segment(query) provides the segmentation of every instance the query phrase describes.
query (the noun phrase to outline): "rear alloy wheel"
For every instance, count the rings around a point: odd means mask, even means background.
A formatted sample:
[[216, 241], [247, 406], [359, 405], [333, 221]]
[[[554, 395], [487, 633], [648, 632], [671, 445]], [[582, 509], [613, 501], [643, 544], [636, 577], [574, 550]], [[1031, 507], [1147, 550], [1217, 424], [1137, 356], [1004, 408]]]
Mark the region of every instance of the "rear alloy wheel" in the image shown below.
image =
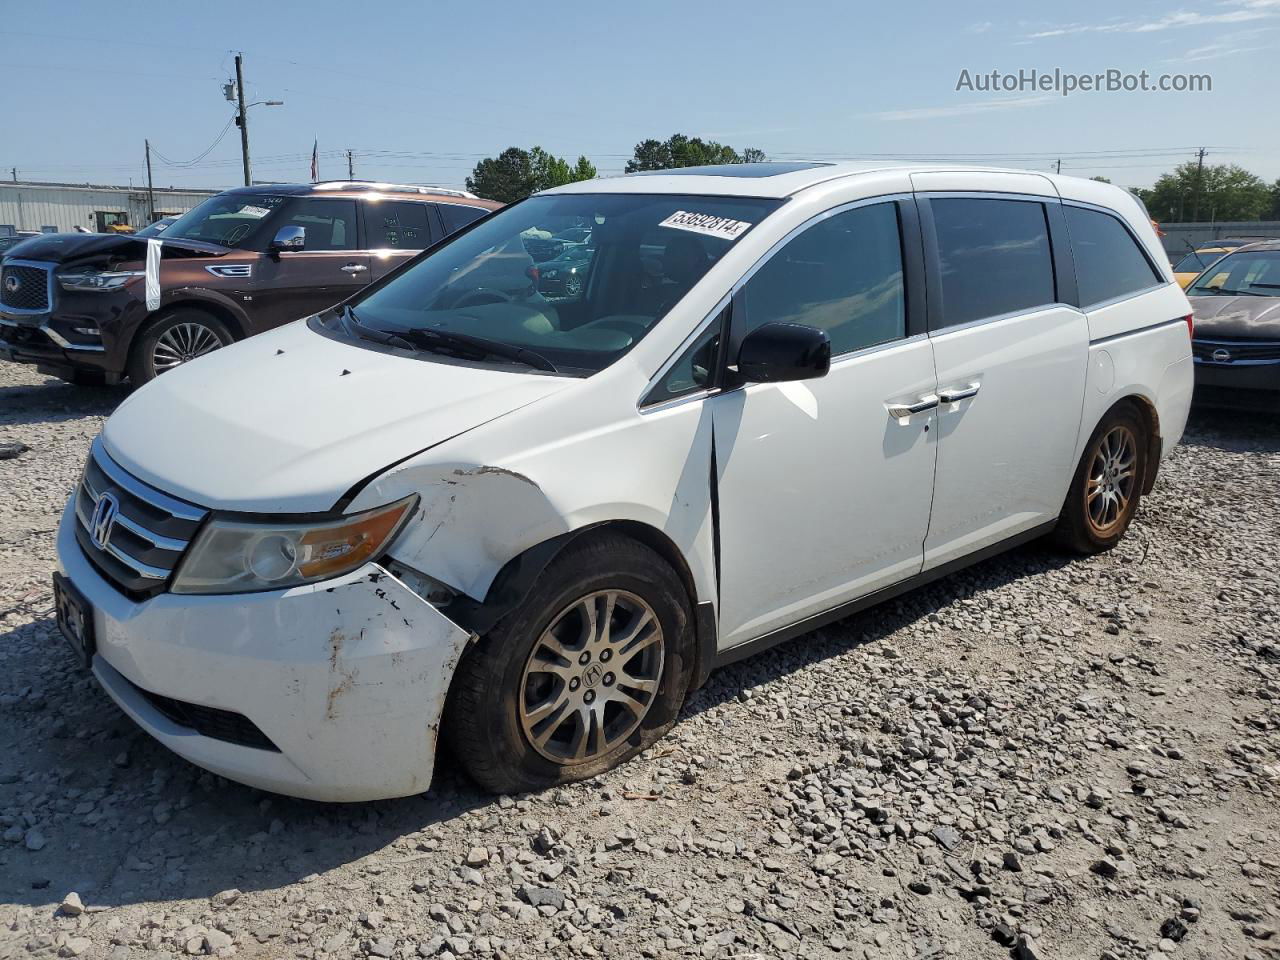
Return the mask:
[[643, 544], [614, 532], [589, 533], [567, 546], [538, 577], [527, 597], [466, 651], [455, 673], [445, 708], [443, 731], [456, 759], [480, 785], [494, 792], [523, 792], [595, 776], [629, 760], [659, 738], [674, 724], [692, 676], [694, 647], [688, 596], [680, 579], [662, 557]]
[[1086, 447], [1067, 496], [1054, 536], [1059, 544], [1075, 552], [1096, 553], [1110, 549], [1122, 538], [1137, 512], [1147, 465], [1147, 432], [1143, 420], [1131, 406], [1123, 405], [1110, 412], [1095, 431]]
[[158, 319], [136, 339], [130, 356], [129, 375], [135, 385], [141, 385], [168, 371], [230, 344], [234, 339], [228, 329], [220, 320], [199, 310], [179, 309]]
[[1085, 493], [1087, 514], [1092, 531], [1099, 537], [1109, 536], [1129, 511], [1129, 506], [1137, 487], [1137, 443], [1133, 432], [1127, 425], [1119, 424], [1106, 433], [1096, 447], [1087, 474]]

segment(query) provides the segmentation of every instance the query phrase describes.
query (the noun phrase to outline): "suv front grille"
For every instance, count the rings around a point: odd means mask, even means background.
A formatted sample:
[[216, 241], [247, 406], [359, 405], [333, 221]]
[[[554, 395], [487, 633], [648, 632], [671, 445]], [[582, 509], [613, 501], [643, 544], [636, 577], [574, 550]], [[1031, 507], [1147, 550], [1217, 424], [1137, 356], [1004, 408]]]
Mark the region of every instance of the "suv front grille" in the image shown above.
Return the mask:
[[1249, 362], [1262, 363], [1280, 361], [1280, 342], [1245, 339], [1217, 339], [1197, 338], [1192, 341], [1193, 356], [1198, 360], [1204, 362], [1226, 364]]
[[102, 573], [131, 596], [148, 596], [163, 590], [208, 511], [203, 508], [169, 496], [126, 473], [107, 455], [100, 437], [94, 441], [76, 496], [77, 539], [88, 557]]
[[0, 306], [15, 310], [33, 312], [47, 311], [50, 307], [49, 293], [50, 281], [50, 268], [31, 263], [10, 261], [4, 264], [0, 271]]

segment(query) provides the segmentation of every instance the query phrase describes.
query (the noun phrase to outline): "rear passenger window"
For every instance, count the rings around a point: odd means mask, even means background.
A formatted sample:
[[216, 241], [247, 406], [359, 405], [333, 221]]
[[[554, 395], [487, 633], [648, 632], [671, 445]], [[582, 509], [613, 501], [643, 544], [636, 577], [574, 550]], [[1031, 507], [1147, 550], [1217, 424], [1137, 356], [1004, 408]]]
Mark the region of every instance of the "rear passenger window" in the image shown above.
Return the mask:
[[812, 326], [826, 331], [830, 338], [834, 356], [904, 337], [905, 333], [905, 298], [901, 236], [896, 203], [886, 202], [852, 209], [827, 218], [804, 230], [768, 259], [742, 289], [746, 320], [742, 335], [767, 322], [781, 321]]
[[369, 236], [368, 245], [369, 249], [384, 249], [423, 250], [433, 242], [428, 205], [423, 203], [392, 201], [366, 202], [365, 208], [367, 232]]
[[474, 207], [452, 204], [439, 204], [438, 208], [443, 219], [447, 233], [453, 233], [490, 212], [483, 208]]
[[950, 327], [990, 317], [1025, 312], [1056, 302], [1056, 296], [1048, 228], [1043, 204], [1033, 201], [975, 198], [932, 198], [930, 202], [936, 232], [941, 271], [943, 327]]
[[[1086, 307], [1139, 292], [1162, 282], [1132, 235], [1116, 217], [1099, 211], [1067, 205], [1065, 211], [1074, 259], [1081, 306]], [[1206, 266], [1217, 256], [1208, 254], [1204, 261]], [[1189, 270], [1204, 269], [1193, 265]]]

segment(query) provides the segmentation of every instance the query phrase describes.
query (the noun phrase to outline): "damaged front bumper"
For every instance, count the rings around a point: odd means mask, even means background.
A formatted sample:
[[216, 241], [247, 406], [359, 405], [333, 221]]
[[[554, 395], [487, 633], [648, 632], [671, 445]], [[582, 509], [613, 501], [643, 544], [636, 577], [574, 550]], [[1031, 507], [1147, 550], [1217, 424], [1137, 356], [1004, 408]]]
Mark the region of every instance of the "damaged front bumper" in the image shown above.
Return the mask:
[[232, 780], [287, 795], [322, 801], [361, 801], [419, 794], [429, 788], [433, 769], [439, 725], [449, 681], [471, 635], [377, 564], [369, 563], [345, 577], [282, 591], [214, 596], [163, 594], [137, 603], [119, 592], [90, 564], [76, 541], [74, 512], [69, 504], [58, 534], [59, 568], [91, 606], [96, 649], [92, 662], [94, 675], [110, 695], [145, 731], [189, 761]]

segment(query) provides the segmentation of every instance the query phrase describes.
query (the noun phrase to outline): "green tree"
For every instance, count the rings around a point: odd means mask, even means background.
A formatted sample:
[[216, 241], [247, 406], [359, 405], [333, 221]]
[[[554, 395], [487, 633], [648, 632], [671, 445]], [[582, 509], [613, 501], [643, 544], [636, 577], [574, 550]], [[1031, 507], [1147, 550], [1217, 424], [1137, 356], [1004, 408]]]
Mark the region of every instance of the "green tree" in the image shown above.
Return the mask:
[[510, 146], [495, 158], [486, 158], [478, 163], [466, 181], [467, 189], [483, 197], [506, 203], [514, 202], [536, 192], [579, 180], [595, 178], [597, 169], [583, 156], [579, 157], [576, 165], [571, 167], [565, 159], [557, 157], [537, 145], [528, 150]]
[[1089, 178], [1091, 180], [1107, 184], [1111, 184], [1113, 182], [1108, 178], [1100, 175]]
[[1270, 220], [1280, 220], [1280, 178], [1271, 186], [1271, 201], [1270, 210], [1266, 218]]
[[532, 159], [529, 152], [516, 147], [509, 147], [495, 158], [486, 158], [478, 162], [466, 182], [466, 188], [479, 196], [505, 203], [509, 203], [527, 196], [533, 191]]
[[625, 172], [630, 173], [642, 171], [727, 163], [755, 162], [765, 159], [764, 152], [756, 148], [746, 148], [741, 153], [730, 146], [680, 134], [674, 134], [664, 142], [649, 138], [635, 145], [632, 159], [627, 162]]
[[584, 156], [580, 155], [575, 166], [572, 171], [571, 182], [575, 182], [594, 179], [598, 177], [598, 172], [596, 167]]
[[1143, 191], [1141, 196], [1155, 219], [1168, 222], [1203, 220], [1258, 220], [1268, 213], [1274, 201], [1272, 188], [1254, 174], [1234, 164], [1208, 165], [1199, 170], [1195, 162], [1187, 162], [1160, 177], [1149, 191]]

